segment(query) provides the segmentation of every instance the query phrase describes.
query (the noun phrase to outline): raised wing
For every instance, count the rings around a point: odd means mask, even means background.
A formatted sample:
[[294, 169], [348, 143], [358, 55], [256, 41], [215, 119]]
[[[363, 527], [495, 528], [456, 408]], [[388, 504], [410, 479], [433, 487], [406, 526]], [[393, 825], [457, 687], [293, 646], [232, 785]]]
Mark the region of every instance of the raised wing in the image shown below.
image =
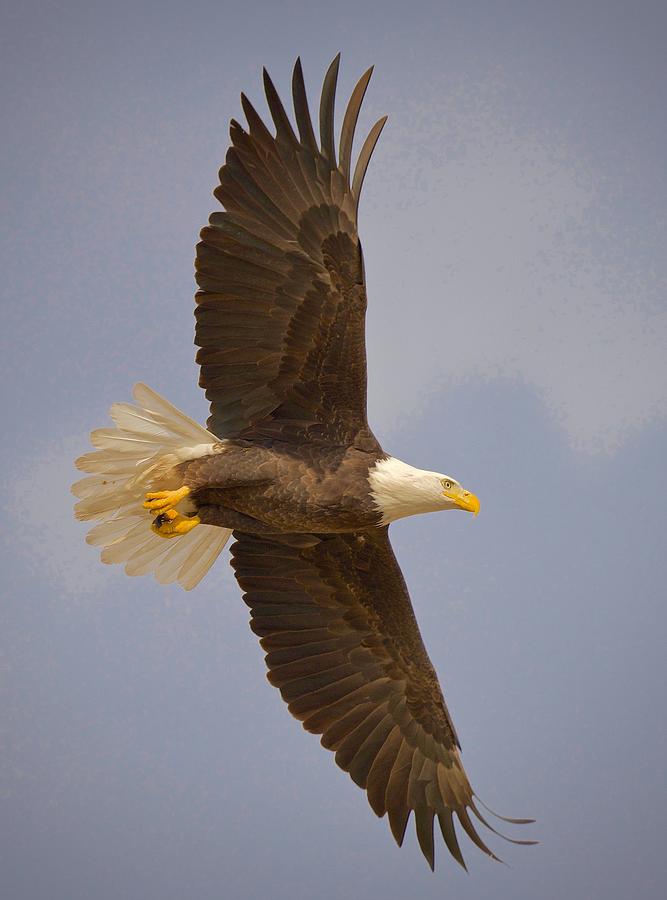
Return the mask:
[[325, 77], [320, 106], [320, 147], [316, 141], [308, 107], [300, 61], [295, 64], [292, 87], [298, 137], [265, 70], [264, 87], [277, 135], [272, 135], [246, 97], [241, 95], [249, 130], [231, 120], [231, 142], [215, 194], [227, 211], [212, 214], [197, 249], [196, 342], [201, 370], [200, 383], [211, 403], [210, 430], [220, 437], [235, 436], [337, 442], [371, 450], [378, 447], [366, 420], [365, 289], [362, 254], [357, 233], [357, 207], [366, 168], [386, 118], [379, 119], [367, 137], [351, 177], [352, 142], [359, 111], [372, 69], [363, 75], [354, 90], [344, 116], [337, 162], [334, 144], [334, 100], [339, 60], [336, 56]]
[[[334, 751], [337, 764], [367, 791], [369, 803], [378, 816], [388, 815], [391, 832], [401, 845], [409, 818], [414, 812], [418, 842], [430, 866], [434, 867], [434, 819], [437, 815], [444, 842], [457, 861], [465, 867], [453, 824], [454, 816], [475, 844], [491, 857], [496, 858], [481, 839], [467, 811], [495, 832], [482, 816], [461, 762], [458, 741], [434, 671], [422, 641], [407, 590], [384, 527], [353, 534], [313, 535], [310, 542], [299, 535], [299, 546], [235, 532], [232, 564], [252, 615], [251, 626], [267, 653], [268, 678], [280, 691], [290, 711], [307, 730], [321, 735], [322, 746]], [[515, 824], [533, 821], [507, 819]]]

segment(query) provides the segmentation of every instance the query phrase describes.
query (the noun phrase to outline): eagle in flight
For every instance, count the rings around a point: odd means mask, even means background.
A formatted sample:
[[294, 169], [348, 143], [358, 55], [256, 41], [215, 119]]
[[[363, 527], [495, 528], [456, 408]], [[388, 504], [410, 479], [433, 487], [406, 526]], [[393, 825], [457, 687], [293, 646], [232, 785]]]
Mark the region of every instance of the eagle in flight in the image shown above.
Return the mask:
[[361, 77], [345, 110], [337, 152], [334, 137], [334, 102], [339, 60], [337, 56], [325, 74], [319, 110], [319, 143], [310, 117], [301, 65], [297, 59], [292, 80], [296, 132], [266, 70], [263, 83], [276, 134], [266, 126], [245, 95], [241, 96], [247, 127], [231, 120], [231, 143], [215, 194], [225, 210], [213, 212], [197, 246], [196, 338], [201, 384], [211, 405], [206, 430], [144, 384], [134, 386], [134, 403], [115, 403], [109, 411], [115, 426], [91, 432], [94, 449], [75, 462], [88, 475], [74, 485], [77, 518], [98, 521], [86, 536], [107, 563], [123, 563], [128, 575], [153, 573], [160, 583], [178, 582], [188, 591], [200, 581], [231, 537], [232, 565], [265, 654], [269, 681], [279, 689], [291, 713], [334, 754], [336, 762], [365, 791], [374, 813], [387, 817], [393, 837], [401, 845], [412, 812], [420, 848], [433, 869], [435, 817], [449, 852], [464, 867], [454, 819], [480, 849], [496, 859], [479, 835], [470, 814], [493, 831], [462, 767], [459, 741], [419, 631], [407, 588], [387, 535], [391, 521], [410, 515], [454, 508], [478, 514], [479, 500], [450, 475], [418, 469], [384, 452], [367, 422], [365, 331], [366, 289], [362, 250], [357, 231], [358, 204], [366, 169], [387, 117], [372, 126], [352, 170], [353, 135], [372, 68]]

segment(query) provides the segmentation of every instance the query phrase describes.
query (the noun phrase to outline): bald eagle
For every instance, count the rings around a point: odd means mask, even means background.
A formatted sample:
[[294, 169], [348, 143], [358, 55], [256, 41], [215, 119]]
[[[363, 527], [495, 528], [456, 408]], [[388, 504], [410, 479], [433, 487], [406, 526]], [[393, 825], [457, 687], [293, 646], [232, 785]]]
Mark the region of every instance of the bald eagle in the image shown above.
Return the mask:
[[233, 534], [232, 565], [265, 654], [269, 681], [279, 689], [291, 713], [334, 754], [336, 762], [364, 790], [376, 815], [386, 817], [399, 846], [413, 812], [418, 843], [433, 869], [435, 817], [450, 854], [464, 867], [453, 817], [478, 847], [496, 859], [479, 835], [468, 811], [490, 829], [462, 766], [459, 741], [419, 631], [407, 589], [388, 537], [389, 523], [409, 515], [454, 508], [478, 514], [479, 500], [450, 475], [418, 469], [385, 453], [367, 423], [365, 334], [366, 284], [356, 218], [363, 179], [386, 116], [371, 128], [352, 171], [351, 160], [355, 127], [372, 68], [357, 82], [344, 115], [337, 154], [334, 142], [334, 102], [339, 62], [337, 56], [325, 75], [320, 102], [318, 143], [309, 112], [301, 65], [297, 59], [292, 80], [296, 132], [266, 70], [263, 83], [276, 134], [267, 127], [244, 94], [241, 99], [248, 126], [231, 121], [231, 143], [215, 194], [225, 210], [212, 213], [196, 251], [196, 354], [211, 412], [206, 430], [144, 384], [134, 386], [134, 404], [116, 402], [109, 411], [115, 426], [91, 432], [94, 449], [75, 462], [88, 475], [73, 486], [78, 519], [97, 520], [86, 541], [102, 548], [102, 562], [123, 564], [128, 575], [153, 573], [160, 583], [178, 582], [188, 591], [200, 581]]

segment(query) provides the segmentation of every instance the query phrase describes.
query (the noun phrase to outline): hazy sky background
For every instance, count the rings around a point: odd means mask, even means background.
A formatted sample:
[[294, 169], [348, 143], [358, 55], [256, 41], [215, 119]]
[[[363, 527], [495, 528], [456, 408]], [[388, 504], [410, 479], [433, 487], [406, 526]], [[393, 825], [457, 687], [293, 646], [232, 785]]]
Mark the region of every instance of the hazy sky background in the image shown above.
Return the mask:
[[[427, 898], [530, 900], [659, 898], [665, 890], [665, 572], [667, 421], [667, 124], [665, 117], [667, 10], [662, 2], [227, 3], [23, 2], [3, 11], [0, 26], [3, 366], [7, 410], [1, 435], [5, 488], [1, 790], [0, 895], [8, 900], [101, 900]], [[369, 416], [387, 450], [417, 465], [451, 473], [482, 497], [480, 518], [445, 514], [399, 523], [391, 529], [420, 623], [462, 739], [464, 763], [479, 796], [503, 814], [537, 816], [535, 849], [492, 843], [512, 867], [498, 866], [467, 845], [468, 876], [441, 850], [432, 876], [411, 833], [400, 851], [362, 793], [290, 716], [264, 676], [262, 655], [224, 556], [193, 594], [102, 566], [71, 514], [72, 462], [113, 401], [129, 399], [133, 382], [144, 380], [195, 417], [207, 417], [192, 356], [192, 264], [195, 236], [216, 204], [211, 195], [242, 89], [261, 107], [261, 66], [266, 64], [284, 96], [295, 56], [301, 54], [312, 102], [336, 51], [343, 51], [338, 109], [362, 70], [376, 63], [360, 126], [391, 115], [367, 177], [361, 211], [369, 296]]]

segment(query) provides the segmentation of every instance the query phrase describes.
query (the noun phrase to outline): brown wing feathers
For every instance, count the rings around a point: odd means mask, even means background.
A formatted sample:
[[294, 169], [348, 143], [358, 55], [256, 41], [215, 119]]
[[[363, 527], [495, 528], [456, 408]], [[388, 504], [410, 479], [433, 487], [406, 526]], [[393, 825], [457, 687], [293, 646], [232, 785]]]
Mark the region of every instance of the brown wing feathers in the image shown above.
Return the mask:
[[369, 803], [378, 816], [387, 815], [393, 836], [401, 845], [410, 815], [414, 813], [418, 842], [430, 866], [434, 866], [433, 820], [437, 817], [444, 842], [454, 858], [464, 865], [453, 824], [454, 814], [465, 832], [487, 854], [496, 858], [479, 836], [468, 815], [468, 808], [484, 825], [460, 759], [456, 737], [432, 666], [426, 654], [401, 573], [391, 550], [386, 528], [360, 534], [320, 535], [314, 545], [306, 548], [237, 533], [232, 563], [252, 614], [251, 625], [265, 650], [269, 681], [279, 689], [291, 712], [309, 732], [320, 734], [323, 746], [335, 752], [336, 761], [368, 795]]
[[334, 135], [334, 115], [335, 95], [340, 59], [340, 54], [337, 54], [326, 72], [322, 89], [319, 113], [321, 154], [329, 163], [332, 168], [336, 167]]
[[233, 120], [230, 129], [231, 143], [215, 194], [227, 212], [212, 214], [197, 248], [197, 342], [202, 384], [211, 403], [210, 429], [220, 436], [316, 438], [318, 434], [346, 443], [374, 442], [366, 421], [366, 378], [364, 328], [366, 298], [356, 220], [360, 189], [372, 150], [386, 119], [378, 121], [364, 144], [350, 185], [352, 143], [360, 106], [372, 71], [368, 69], [356, 86], [345, 114], [340, 142], [340, 164], [336, 162], [334, 143], [334, 106], [338, 56], [325, 76], [320, 106], [320, 148], [315, 138], [299, 60], [293, 71], [292, 90], [298, 136], [268, 74], [264, 71], [264, 87], [276, 134], [269, 131], [246, 96], [241, 95], [248, 130]]

